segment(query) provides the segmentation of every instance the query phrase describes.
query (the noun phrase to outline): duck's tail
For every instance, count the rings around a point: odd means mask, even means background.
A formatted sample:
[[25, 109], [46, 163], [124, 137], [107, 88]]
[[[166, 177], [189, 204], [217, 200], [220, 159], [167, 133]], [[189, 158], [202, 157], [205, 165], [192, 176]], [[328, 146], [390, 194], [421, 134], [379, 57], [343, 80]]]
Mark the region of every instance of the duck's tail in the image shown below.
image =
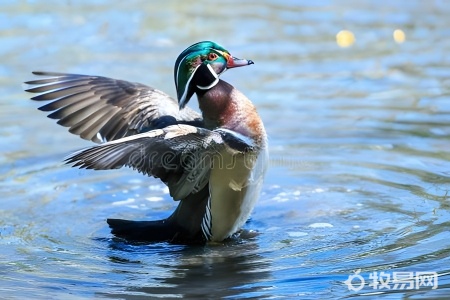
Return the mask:
[[162, 220], [154, 221], [135, 221], [119, 219], [107, 219], [107, 222], [112, 230], [111, 229], [111, 233], [118, 237], [124, 238], [129, 241], [146, 242], [172, 241], [177, 235], [177, 230], [170, 221], [166, 219]]
[[130, 242], [146, 242], [150, 243], [155, 242], [168, 242], [176, 244], [204, 244], [206, 241], [204, 237], [200, 233], [192, 234], [180, 226], [170, 218], [167, 219], [154, 221], [135, 221], [119, 219], [106, 219], [111, 229], [111, 233]]
[[207, 241], [201, 228], [202, 221], [205, 214], [209, 196], [209, 185], [206, 185], [202, 190], [195, 194], [191, 194], [180, 202], [177, 208], [172, 215], [167, 218], [162, 220], [146, 221], [136, 221], [117, 219], [107, 219], [107, 222], [112, 230], [111, 232], [116, 236], [132, 242], [158, 242], [165, 241], [178, 244], [203, 244]]

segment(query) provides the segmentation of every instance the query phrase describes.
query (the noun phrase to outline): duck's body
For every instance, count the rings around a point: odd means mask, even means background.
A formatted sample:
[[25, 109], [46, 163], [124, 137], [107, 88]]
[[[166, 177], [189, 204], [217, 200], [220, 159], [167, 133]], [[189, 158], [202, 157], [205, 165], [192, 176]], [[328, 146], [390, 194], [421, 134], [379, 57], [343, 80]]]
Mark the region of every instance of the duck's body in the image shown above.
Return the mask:
[[228, 237], [240, 229], [242, 225], [246, 222], [257, 200], [262, 186], [263, 172], [265, 166], [267, 162], [267, 150], [260, 153], [251, 153], [249, 157], [244, 154], [235, 155], [226, 150], [219, 154], [223, 159], [224, 163], [235, 167], [223, 169], [220, 165], [212, 169], [210, 178], [211, 212], [211, 217], [215, 224], [222, 224], [219, 226], [212, 226], [210, 241], [220, 241]]
[[217, 128], [236, 137], [245, 143], [240, 147], [246, 147], [250, 146], [259, 150], [251, 150], [239, 149], [239, 145], [221, 150], [218, 154], [211, 170], [210, 181], [211, 209], [211, 216], [215, 223], [221, 224], [221, 226], [212, 226], [211, 235], [211, 240], [220, 241], [226, 238], [238, 230], [247, 220], [253, 208], [261, 190], [264, 172], [268, 157], [266, 134], [261, 120], [257, 114], [256, 109], [249, 99], [225, 81], [220, 80], [218, 84], [204, 93], [198, 94], [199, 105], [203, 115], [203, 119], [206, 128], [211, 129]]
[[[82, 168], [111, 169], [129, 166], [141, 172], [161, 179], [169, 188], [171, 196], [180, 202], [173, 214], [166, 219], [157, 221], [131, 221], [116, 219], [107, 219], [113, 234], [134, 241], [169, 241], [179, 243], [199, 243], [207, 241], [222, 241], [237, 232], [248, 218], [259, 195], [268, 160], [266, 135], [263, 124], [250, 100], [228, 83], [219, 79], [219, 75], [228, 68], [247, 65], [253, 62], [234, 58], [224, 49], [213, 42], [200, 42], [186, 49], [179, 57], [175, 65], [175, 78], [179, 104], [164, 93], [143, 85], [94, 76], [34, 72], [51, 78], [26, 82], [38, 86], [27, 91], [43, 93], [32, 100], [56, 100], [39, 109], [47, 111], [57, 110], [48, 117], [60, 119], [59, 124], [71, 127], [70, 131], [84, 138], [105, 143], [74, 153], [66, 161]], [[184, 106], [194, 93], [197, 93], [201, 115]]]

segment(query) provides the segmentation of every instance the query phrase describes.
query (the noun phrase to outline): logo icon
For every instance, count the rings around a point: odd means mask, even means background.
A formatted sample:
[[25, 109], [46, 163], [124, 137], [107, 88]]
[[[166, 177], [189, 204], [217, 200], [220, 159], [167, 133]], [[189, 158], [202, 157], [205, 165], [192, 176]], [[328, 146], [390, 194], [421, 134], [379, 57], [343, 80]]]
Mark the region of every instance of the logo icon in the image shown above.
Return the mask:
[[[361, 269], [355, 270], [353, 275], [349, 275], [348, 279], [345, 281], [344, 282], [347, 286], [349, 290], [357, 292], [361, 290], [364, 286], [365, 285], [365, 281], [363, 277], [359, 274], [361, 271]], [[353, 282], [355, 280], [356, 285], [355, 286]], [[358, 283], [357, 281], [359, 281], [359, 285]]]

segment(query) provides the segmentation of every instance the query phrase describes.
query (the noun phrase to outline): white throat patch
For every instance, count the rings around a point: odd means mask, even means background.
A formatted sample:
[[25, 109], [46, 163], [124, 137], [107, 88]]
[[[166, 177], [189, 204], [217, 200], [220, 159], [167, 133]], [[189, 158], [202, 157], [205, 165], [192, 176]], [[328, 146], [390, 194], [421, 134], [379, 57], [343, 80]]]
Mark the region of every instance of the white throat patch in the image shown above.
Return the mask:
[[210, 85], [206, 86], [201, 86], [197, 85], [198, 88], [202, 90], [207, 90], [215, 86], [219, 81], [219, 77], [216, 73], [212, 68], [210, 64], [208, 64], [207, 67], [211, 73], [215, 78], [215, 79]]

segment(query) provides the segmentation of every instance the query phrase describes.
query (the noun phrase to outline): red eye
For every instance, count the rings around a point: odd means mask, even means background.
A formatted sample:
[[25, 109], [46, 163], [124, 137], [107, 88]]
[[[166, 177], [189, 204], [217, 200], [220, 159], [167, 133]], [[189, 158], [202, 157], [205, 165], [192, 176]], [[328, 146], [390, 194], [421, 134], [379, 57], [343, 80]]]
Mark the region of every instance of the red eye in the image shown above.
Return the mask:
[[218, 55], [217, 54], [212, 52], [213, 53], [209, 53], [208, 56], [208, 60], [212, 60], [210, 61], [217, 59], [218, 57]]

